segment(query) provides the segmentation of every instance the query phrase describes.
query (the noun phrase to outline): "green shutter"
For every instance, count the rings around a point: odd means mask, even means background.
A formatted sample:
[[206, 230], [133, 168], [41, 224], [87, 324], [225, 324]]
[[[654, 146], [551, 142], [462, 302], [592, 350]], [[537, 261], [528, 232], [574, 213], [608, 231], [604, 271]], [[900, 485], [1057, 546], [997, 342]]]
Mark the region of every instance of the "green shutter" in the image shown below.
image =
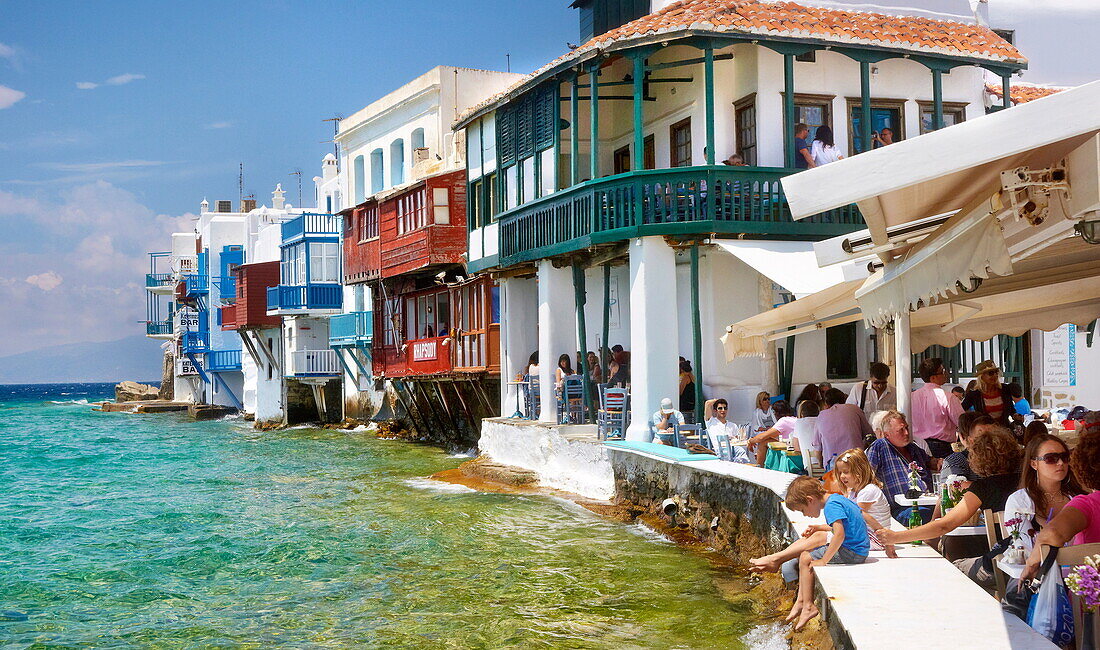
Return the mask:
[[554, 146], [554, 131], [557, 115], [557, 102], [553, 87], [547, 87], [538, 91], [535, 107], [535, 147], [537, 151]]
[[503, 168], [512, 164], [516, 161], [516, 120], [515, 110], [511, 108], [506, 108], [496, 111], [497, 143], [499, 165]]
[[518, 103], [515, 126], [517, 137], [517, 155], [521, 160], [530, 156], [534, 153], [534, 93], [529, 93]]

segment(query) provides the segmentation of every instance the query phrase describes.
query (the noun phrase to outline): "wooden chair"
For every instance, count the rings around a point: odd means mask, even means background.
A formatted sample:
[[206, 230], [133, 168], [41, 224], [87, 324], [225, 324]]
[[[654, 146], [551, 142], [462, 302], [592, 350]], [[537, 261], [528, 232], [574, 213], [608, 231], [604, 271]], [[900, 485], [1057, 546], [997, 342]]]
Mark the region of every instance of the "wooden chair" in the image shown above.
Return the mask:
[[[983, 509], [983, 515], [985, 523], [987, 541], [990, 549], [1005, 538], [1004, 521], [1004, 511], [995, 512], [991, 509]], [[992, 558], [993, 562], [993, 571], [995, 583], [995, 597], [999, 600], [1004, 598], [1006, 591], [1006, 575], [996, 563], [1003, 553]]]
[[818, 477], [825, 473], [822, 464], [820, 452], [812, 448], [811, 444], [814, 433], [814, 426], [816, 422], [816, 417], [810, 418], [799, 418], [796, 422], [792, 436], [796, 449], [800, 451], [802, 455], [804, 468], [809, 476]]
[[[1100, 622], [1096, 621], [1097, 614], [1093, 613], [1093, 624], [1091, 645], [1085, 645], [1084, 615], [1082, 599], [1067, 589], [1072, 607], [1075, 633], [1075, 650], [1081, 650], [1085, 647], [1100, 648]], [[1100, 542], [1087, 544], [1066, 546], [1058, 549], [1056, 564], [1065, 572], [1075, 566], [1084, 564], [1084, 559], [1089, 556], [1100, 554]], [[1044, 558], [1050, 547], [1045, 545], [1041, 550]]]
[[705, 440], [703, 436], [702, 424], [678, 424], [673, 426], [674, 436], [674, 442], [676, 447], [684, 448], [687, 444], [692, 443], [704, 444]]
[[529, 376], [527, 382], [527, 389], [525, 398], [526, 414], [526, 418], [530, 420], [537, 420], [540, 416], [541, 409], [540, 390], [540, 382], [538, 376]]
[[627, 389], [611, 388], [606, 388], [602, 391], [600, 408], [597, 417], [598, 439], [602, 440], [615, 439], [624, 439], [629, 416], [629, 395]]
[[584, 404], [583, 383], [580, 375], [570, 375], [563, 378], [559, 399], [559, 423], [564, 423], [582, 424], [584, 417]]

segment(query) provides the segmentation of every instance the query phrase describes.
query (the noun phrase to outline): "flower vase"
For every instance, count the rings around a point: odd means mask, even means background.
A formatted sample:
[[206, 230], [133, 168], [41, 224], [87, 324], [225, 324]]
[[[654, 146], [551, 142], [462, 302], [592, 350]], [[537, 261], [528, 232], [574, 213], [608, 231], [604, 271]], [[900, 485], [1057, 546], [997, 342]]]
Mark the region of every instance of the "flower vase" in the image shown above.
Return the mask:
[[1097, 623], [1097, 612], [1093, 609], [1087, 608], [1082, 612], [1081, 623], [1082, 630], [1077, 631], [1081, 641], [1080, 650], [1100, 650], [1100, 624]]

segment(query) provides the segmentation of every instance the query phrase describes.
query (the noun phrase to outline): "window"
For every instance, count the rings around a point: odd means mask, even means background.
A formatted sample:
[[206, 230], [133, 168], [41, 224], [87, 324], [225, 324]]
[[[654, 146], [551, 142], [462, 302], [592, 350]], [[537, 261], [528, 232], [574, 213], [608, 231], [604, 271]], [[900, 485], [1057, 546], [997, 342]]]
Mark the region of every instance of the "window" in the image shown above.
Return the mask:
[[801, 62], [816, 63], [816, 51], [810, 51], [805, 53], [801, 54], [795, 56], [795, 60]]
[[1015, 30], [1001, 29], [992, 29], [993, 32], [1009, 43], [1015, 45]]
[[518, 169], [516, 165], [513, 165], [504, 170], [504, 185], [505, 209], [509, 210], [518, 206]]
[[806, 123], [809, 127], [809, 134], [806, 139], [811, 142], [819, 126], [828, 126], [832, 128], [831, 104], [833, 97], [820, 95], [801, 95], [795, 94], [795, 123]]
[[281, 263], [280, 267], [281, 283], [289, 286], [306, 284], [305, 275], [305, 249], [304, 244], [301, 243], [286, 247], [281, 250]]
[[500, 324], [500, 287], [494, 284], [491, 288], [491, 311], [490, 313], [491, 323], [496, 324]]
[[529, 157], [522, 160], [522, 175], [523, 183], [522, 194], [520, 198], [521, 202], [527, 202], [535, 199], [535, 161], [534, 157]]
[[[888, 127], [892, 132], [894, 142], [904, 139], [904, 102], [899, 100], [891, 100], [871, 99], [871, 118], [872, 132], [877, 133]], [[861, 99], [849, 97], [847, 103], [850, 117], [849, 124], [848, 151], [854, 154], [868, 150], [862, 141], [862, 116]]]
[[487, 213], [485, 204], [484, 185], [484, 179], [473, 182], [470, 185], [469, 191], [470, 221], [469, 225], [471, 229], [476, 229], [487, 223]]
[[628, 172], [630, 171], [631, 156], [629, 146], [624, 146], [614, 151], [613, 156], [613, 173], [618, 174]]
[[427, 225], [427, 212], [425, 202], [425, 188], [408, 193], [398, 198], [397, 203], [397, 231], [399, 235]]
[[826, 328], [826, 373], [827, 379], [851, 379], [857, 377], [856, 322]]
[[556, 161], [553, 147], [540, 152], [540, 179], [539, 196], [545, 196], [551, 194], [557, 190], [556, 184], [557, 172]]
[[309, 242], [309, 268], [310, 282], [325, 283], [339, 282], [340, 250], [339, 244], [335, 242]]
[[[943, 126], [951, 126], [965, 121], [965, 112], [966, 104], [960, 103], [943, 103]], [[923, 134], [932, 131], [933, 113], [933, 104], [930, 102], [918, 102], [921, 114], [920, 133]]]
[[423, 128], [418, 128], [413, 130], [410, 140], [412, 149], [414, 150], [418, 149], [425, 148], [425, 132]]
[[363, 208], [359, 213], [360, 225], [360, 241], [366, 241], [378, 237], [378, 207], [376, 203]]
[[353, 166], [354, 168], [354, 185], [353, 194], [356, 206], [365, 200], [365, 164], [364, 157], [360, 155], [355, 157]]
[[735, 143], [736, 153], [740, 154], [745, 164], [751, 166], [757, 165], [756, 116], [755, 93], [735, 103], [735, 118], [736, 130]]
[[371, 194], [380, 192], [384, 189], [385, 185], [383, 150], [379, 148], [371, 152]]
[[485, 204], [489, 221], [496, 221], [495, 216], [500, 213], [500, 208], [497, 195], [497, 174], [494, 172], [484, 177], [484, 184]]
[[447, 187], [436, 187], [432, 189], [432, 197], [434, 224], [450, 225], [449, 191]]
[[691, 132], [690, 117], [674, 124], [670, 128], [670, 141], [671, 145], [670, 158], [670, 167], [676, 167], [689, 166], [691, 163]]
[[390, 182], [391, 186], [397, 186], [404, 183], [404, 168], [405, 164], [404, 149], [404, 140], [399, 138], [390, 144]]
[[651, 134], [644, 138], [643, 143], [643, 161], [645, 169], [656, 169], [655, 154], [655, 136]]

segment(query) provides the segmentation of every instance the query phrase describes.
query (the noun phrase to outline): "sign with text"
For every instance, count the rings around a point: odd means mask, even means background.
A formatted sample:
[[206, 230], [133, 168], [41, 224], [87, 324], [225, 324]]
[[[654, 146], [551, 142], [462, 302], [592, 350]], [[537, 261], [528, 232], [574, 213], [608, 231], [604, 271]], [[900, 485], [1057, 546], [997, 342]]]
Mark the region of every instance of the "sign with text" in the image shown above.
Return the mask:
[[1048, 386], [1062, 386], [1071, 387], [1076, 386], [1077, 373], [1076, 364], [1076, 326], [1072, 324], [1066, 324], [1050, 332], [1043, 332], [1043, 385]]
[[196, 367], [187, 357], [178, 357], [176, 361], [176, 376], [183, 376], [194, 375], [198, 374]]
[[437, 360], [437, 350], [438, 340], [428, 340], [424, 341], [412, 342], [412, 362]]
[[197, 331], [199, 327], [199, 317], [197, 311], [190, 309], [181, 309], [176, 312], [177, 324], [178, 331]]

